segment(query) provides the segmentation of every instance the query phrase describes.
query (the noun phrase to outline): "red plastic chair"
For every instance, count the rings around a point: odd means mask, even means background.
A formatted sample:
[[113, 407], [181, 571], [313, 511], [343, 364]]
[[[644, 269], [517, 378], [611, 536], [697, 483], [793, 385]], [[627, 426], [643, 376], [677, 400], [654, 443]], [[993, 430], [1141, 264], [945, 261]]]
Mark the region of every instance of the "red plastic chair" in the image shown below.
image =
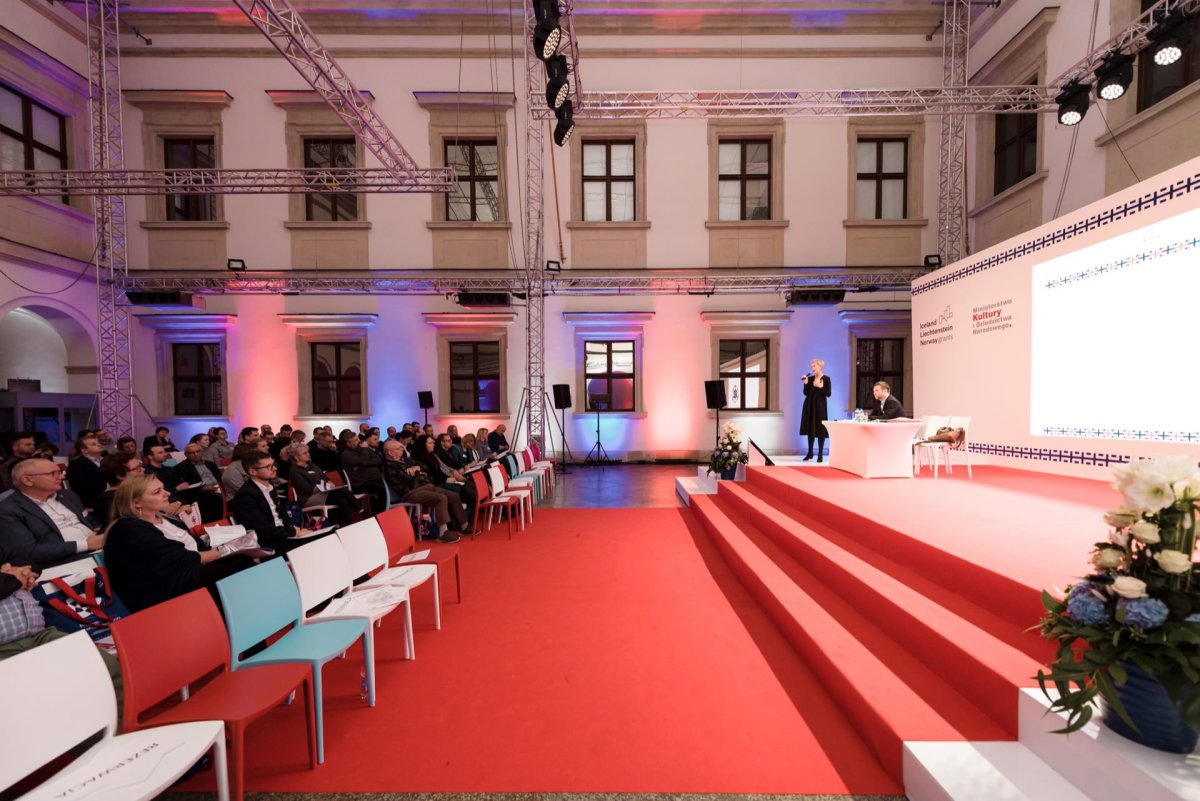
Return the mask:
[[[247, 726], [287, 700], [292, 693], [302, 688], [305, 705], [306, 729], [310, 769], [318, 764], [311, 669], [306, 662], [250, 667], [231, 672], [228, 634], [218, 609], [206, 590], [197, 590], [116, 621], [111, 628], [121, 665], [124, 685], [123, 732], [154, 726], [199, 720], [224, 720], [229, 741], [228, 768], [232, 800], [240, 801], [243, 796], [244, 732]], [[161, 702], [190, 687], [188, 699], [163, 710]], [[212, 675], [211, 679], [199, 686], [200, 679]]]
[[[490, 485], [483, 474], [484, 470], [477, 470], [470, 474], [475, 486], [477, 498], [472, 526], [473, 530], [478, 530], [478, 519], [480, 511], [485, 508], [489, 509], [498, 508], [507, 511], [506, 517], [508, 526], [508, 536], [511, 541], [513, 532], [513, 512], [519, 513], [520, 500], [514, 496], [492, 497]], [[489, 531], [491, 526], [489, 513]]]
[[[373, 513], [371, 500], [372, 496], [367, 493], [354, 493], [350, 490], [355, 498], [359, 500], [362, 506], [362, 519], [372, 517]], [[347, 480], [341, 471], [334, 470], [326, 471], [325, 475], [331, 486], [336, 488], [345, 487], [349, 487]]]
[[[412, 518], [404, 509], [396, 507], [376, 517], [388, 546], [389, 565], [398, 565], [404, 556], [417, 550], [417, 546]], [[422, 543], [419, 550], [430, 550], [429, 555], [423, 559], [405, 561], [401, 564], [411, 565], [432, 564], [437, 566], [440, 581], [443, 565], [449, 562], [454, 564], [456, 587], [456, 601], [461, 603], [461, 568], [458, 545], [437, 543]]]

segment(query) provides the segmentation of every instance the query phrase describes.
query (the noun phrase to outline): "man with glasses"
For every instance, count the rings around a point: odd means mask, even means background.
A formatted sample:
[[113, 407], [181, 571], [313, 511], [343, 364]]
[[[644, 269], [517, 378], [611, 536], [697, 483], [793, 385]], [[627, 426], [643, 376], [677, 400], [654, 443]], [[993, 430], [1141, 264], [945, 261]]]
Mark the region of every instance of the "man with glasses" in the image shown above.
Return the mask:
[[28, 459], [14, 466], [12, 475], [15, 493], [0, 503], [0, 546], [10, 553], [13, 564], [29, 564], [43, 567], [73, 558], [78, 554], [103, 548], [104, 537], [85, 514], [82, 502], [74, 493], [63, 489], [63, 470], [52, 461], [44, 459]]
[[277, 469], [276, 463], [269, 453], [255, 451], [243, 458], [242, 465], [249, 479], [240, 488], [230, 503], [230, 511], [240, 525], [256, 533], [261, 546], [278, 550], [286, 550], [297, 542], [287, 541], [296, 534], [294, 527], [287, 521], [282, 503], [275, 494], [273, 481], [276, 477]]

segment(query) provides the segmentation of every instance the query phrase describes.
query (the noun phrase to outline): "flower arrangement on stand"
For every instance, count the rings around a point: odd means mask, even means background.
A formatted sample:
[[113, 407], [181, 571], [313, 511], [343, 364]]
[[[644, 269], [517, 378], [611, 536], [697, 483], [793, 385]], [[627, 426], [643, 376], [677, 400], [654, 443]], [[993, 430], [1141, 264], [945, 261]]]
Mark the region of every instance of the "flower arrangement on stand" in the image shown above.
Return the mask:
[[1142, 730], [1158, 726], [1162, 721], [1135, 717], [1146, 712], [1146, 695], [1126, 704], [1131, 688], [1151, 686], [1166, 705], [1166, 715], [1177, 715], [1175, 726], [1194, 748], [1200, 723], [1200, 579], [1193, 583], [1197, 504], [1200, 497], [1200, 472], [1193, 457], [1187, 455], [1134, 461], [1116, 468], [1114, 487], [1123, 494], [1122, 506], [1103, 515], [1111, 529], [1107, 541], [1096, 543], [1091, 560], [1095, 572], [1071, 586], [1061, 600], [1043, 591], [1046, 614], [1041, 623], [1041, 635], [1058, 643], [1056, 657], [1046, 672], [1038, 672], [1039, 684], [1051, 701], [1051, 710], [1068, 714], [1063, 733], [1079, 730], [1091, 719], [1097, 695], [1106, 702], [1105, 723], [1121, 733], [1167, 751], [1179, 748], [1157, 744]]
[[748, 453], [742, 449], [742, 433], [738, 427], [730, 422], [722, 427], [717, 446], [711, 453], [707, 474], [719, 473], [722, 478], [732, 478], [738, 464], [748, 464]]

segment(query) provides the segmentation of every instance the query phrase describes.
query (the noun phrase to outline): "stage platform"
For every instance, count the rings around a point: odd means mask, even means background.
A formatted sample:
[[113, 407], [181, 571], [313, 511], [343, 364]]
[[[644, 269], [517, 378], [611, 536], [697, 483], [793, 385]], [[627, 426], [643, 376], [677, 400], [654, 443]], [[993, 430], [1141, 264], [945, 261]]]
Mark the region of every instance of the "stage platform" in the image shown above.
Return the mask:
[[[1138, 797], [1191, 798], [1187, 786], [1200, 786], [1200, 764], [1184, 757], [1171, 764], [1187, 781], [1163, 791], [1152, 771], [1117, 757], [1121, 745], [1094, 726], [1065, 742], [1042, 734], [1058, 725], [1037, 702], [1036, 673], [1053, 654], [1052, 644], [1037, 635], [1043, 589], [1063, 588], [1088, 572], [1092, 545], [1107, 536], [1102, 512], [1118, 505], [1119, 495], [1105, 482], [988, 466], [933, 478], [931, 471], [914, 478], [869, 480], [817, 464], [811, 467], [750, 467], [744, 481], [680, 482], [679, 490], [735, 575], [783, 633], [870, 744], [884, 769], [902, 782], [911, 801], [990, 798], [1004, 799], [1116, 797], [1095, 791], [1097, 785], [1139, 787]], [[1046, 764], [1104, 762], [1105, 779], [1085, 782], [1083, 769], [1067, 781]]]

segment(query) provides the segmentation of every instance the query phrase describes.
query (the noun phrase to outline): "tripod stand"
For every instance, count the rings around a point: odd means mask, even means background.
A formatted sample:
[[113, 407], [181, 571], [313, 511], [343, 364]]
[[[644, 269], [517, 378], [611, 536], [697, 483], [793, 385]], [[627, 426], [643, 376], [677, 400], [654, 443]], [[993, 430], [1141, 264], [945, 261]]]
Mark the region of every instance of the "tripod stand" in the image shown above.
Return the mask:
[[601, 440], [600, 417], [600, 413], [604, 404], [596, 403], [596, 443], [589, 452], [585, 460], [585, 465], [593, 466], [598, 465], [602, 467], [612, 461], [608, 454], [605, 450]]
[[[548, 395], [543, 392], [542, 405], [543, 419], [548, 417], [559, 429], [561, 440], [560, 459], [555, 468], [564, 473], [568, 473], [566, 457], [574, 458], [568, 446], [565, 431], [565, 408], [562, 412], [562, 422], [553, 413], [553, 406]], [[519, 412], [514, 428], [512, 441], [515, 443], [519, 441], [523, 425], [531, 411], [527, 401], [532, 402], [528, 387], [522, 389], [521, 399], [518, 406]], [[553, 453], [554, 448], [552, 427], [546, 427], [545, 432], [549, 441], [548, 452]]]

